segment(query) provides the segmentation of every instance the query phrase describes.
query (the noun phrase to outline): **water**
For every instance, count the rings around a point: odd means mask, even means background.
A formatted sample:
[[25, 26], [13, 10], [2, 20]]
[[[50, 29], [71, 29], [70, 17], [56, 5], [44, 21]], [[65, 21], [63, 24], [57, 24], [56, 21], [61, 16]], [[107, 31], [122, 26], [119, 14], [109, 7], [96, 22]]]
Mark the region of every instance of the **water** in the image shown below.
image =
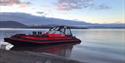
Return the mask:
[[[57, 55], [62, 56], [76, 60], [90, 63], [125, 63], [125, 29], [85, 29], [81, 30], [73, 30], [73, 34], [77, 37], [83, 41], [79, 44], [69, 44], [53, 45], [49, 46], [33, 47], [14, 47], [10, 50], [23, 51], [27, 51], [42, 52], [40, 53], [45, 52]], [[31, 30], [32, 32], [34, 29], [27, 30], [25, 29], [1, 29], [0, 32], [0, 41], [3, 42], [3, 38], [6, 37], [8, 37], [17, 33], [24, 33], [31, 34]], [[40, 31], [40, 30], [36, 29], [35, 30], [36, 32], [36, 30]], [[43, 31], [48, 31], [46, 30], [42, 30]]]

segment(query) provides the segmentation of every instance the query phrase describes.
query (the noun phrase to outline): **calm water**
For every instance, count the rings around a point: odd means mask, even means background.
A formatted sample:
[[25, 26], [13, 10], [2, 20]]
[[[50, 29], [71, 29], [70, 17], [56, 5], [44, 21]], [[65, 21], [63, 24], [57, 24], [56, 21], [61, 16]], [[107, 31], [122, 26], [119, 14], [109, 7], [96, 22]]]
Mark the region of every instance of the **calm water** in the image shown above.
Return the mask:
[[[14, 47], [10, 50], [25, 51], [25, 50], [27, 51], [42, 52], [40, 53], [45, 52], [57, 55], [66, 57], [85, 62], [94, 63], [125, 63], [125, 29], [86, 29], [82, 30], [73, 30], [73, 34], [77, 37], [83, 41], [79, 44], [69, 44], [53, 45], [49, 46], [33, 47]], [[4, 37], [8, 37], [17, 33], [26, 33], [30, 34], [33, 29], [28, 30], [20, 29], [9, 29], [11, 30], [7, 29], [0, 29], [0, 41], [2, 42]], [[48, 31], [46, 30], [41, 30], [44, 31]], [[38, 31], [40, 31], [39, 29]]]

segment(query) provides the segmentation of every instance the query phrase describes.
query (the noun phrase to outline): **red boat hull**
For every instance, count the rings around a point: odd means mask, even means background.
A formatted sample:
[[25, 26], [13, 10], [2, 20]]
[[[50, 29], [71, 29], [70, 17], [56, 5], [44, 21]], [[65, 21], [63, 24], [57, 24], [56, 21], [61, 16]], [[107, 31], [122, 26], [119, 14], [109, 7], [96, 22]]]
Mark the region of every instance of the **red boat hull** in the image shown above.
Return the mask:
[[65, 39], [61, 40], [26, 40], [18, 38], [4, 38], [4, 41], [7, 42], [8, 42], [16, 46], [28, 46], [41, 45], [45, 45], [54, 44], [67, 43], [79, 43], [82, 42], [78, 39], [74, 39], [76, 38], [72, 39], [66, 40], [68, 39], [64, 40]]

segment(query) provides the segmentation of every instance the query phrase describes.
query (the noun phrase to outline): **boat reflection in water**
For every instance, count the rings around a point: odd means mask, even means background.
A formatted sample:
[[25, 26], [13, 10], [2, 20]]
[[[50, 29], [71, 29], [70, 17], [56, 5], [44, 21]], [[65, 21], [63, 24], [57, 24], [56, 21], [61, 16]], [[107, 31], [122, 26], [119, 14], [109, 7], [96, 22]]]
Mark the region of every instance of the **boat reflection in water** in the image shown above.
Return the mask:
[[[26, 47], [20, 47], [14, 46], [11, 50], [15, 51], [25, 52], [21, 54], [23, 55], [19, 55], [20, 59], [17, 59], [17, 61], [23, 61], [24, 63], [28, 63], [26, 62], [30, 63], [34, 62], [35, 63], [81, 63], [81, 62], [74, 60], [72, 60], [69, 58], [70, 56], [74, 45], [79, 44], [77, 43], [68, 43], [64, 44], [60, 44], [50, 45], [38, 46], [34, 46], [28, 47], [30, 46]], [[65, 57], [69, 57], [68, 58], [63, 58]], [[34, 54], [35, 51], [35, 56]], [[62, 56], [64, 57], [60, 57], [61, 56]], [[16, 52], [18, 53], [20, 52]]]
[[64, 44], [60, 44], [50, 45], [41, 46], [35, 47], [37, 46], [31, 47], [14, 47], [10, 50], [21, 51], [28, 51], [37, 52], [44, 53], [48, 53], [60, 56], [69, 57], [70, 56], [74, 45], [79, 44], [77, 43], [68, 43]]

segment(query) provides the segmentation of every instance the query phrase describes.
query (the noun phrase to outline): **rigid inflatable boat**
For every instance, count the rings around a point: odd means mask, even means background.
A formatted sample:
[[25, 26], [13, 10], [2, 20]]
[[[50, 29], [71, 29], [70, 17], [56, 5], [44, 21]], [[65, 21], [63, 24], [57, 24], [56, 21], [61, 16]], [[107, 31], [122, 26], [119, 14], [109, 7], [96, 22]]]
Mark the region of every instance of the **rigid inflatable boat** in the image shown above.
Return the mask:
[[20, 46], [24, 45], [22, 46], [33, 45], [40, 45], [51, 44], [66, 43], [80, 43], [81, 41], [79, 39], [72, 35], [70, 27], [64, 26], [55, 26], [51, 28], [50, 28], [48, 32], [44, 33], [40, 32], [34, 32], [30, 35], [22, 34], [17, 34], [12, 36], [8, 38], [4, 38], [4, 41], [7, 42], [8, 42], [16, 46]]

